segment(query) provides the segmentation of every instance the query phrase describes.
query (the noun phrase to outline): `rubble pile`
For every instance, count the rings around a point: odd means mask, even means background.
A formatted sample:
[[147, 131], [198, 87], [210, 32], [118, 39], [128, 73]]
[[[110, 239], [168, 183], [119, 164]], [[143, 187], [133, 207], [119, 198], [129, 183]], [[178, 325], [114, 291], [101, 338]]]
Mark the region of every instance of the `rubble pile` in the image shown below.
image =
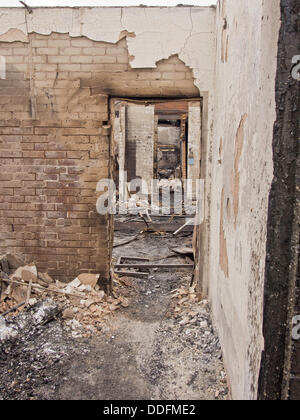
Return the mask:
[[199, 299], [195, 290], [195, 287], [186, 288], [182, 286], [176, 289], [171, 292], [171, 303], [170, 307], [169, 314], [175, 318], [178, 318], [182, 312], [191, 309], [194, 303], [198, 307], [200, 299]]
[[57, 391], [61, 383], [65, 381], [73, 361], [81, 354], [87, 354], [86, 346], [80, 340], [76, 340], [76, 344], [70, 335], [65, 333], [62, 320], [59, 316], [61, 309], [58, 304], [51, 299], [39, 300], [35, 305], [24, 309], [20, 314], [13, 316], [0, 317], [0, 400], [42, 400], [57, 399]]
[[[60, 306], [63, 320], [67, 329], [71, 330], [73, 336], [75, 337], [83, 335], [86, 336], [97, 331], [101, 331], [106, 320], [112, 313], [122, 307], [128, 307], [129, 301], [122, 296], [118, 297], [114, 292], [112, 296], [107, 296], [104, 291], [99, 288], [100, 274], [95, 274], [85, 273], [81, 274], [71, 282], [66, 284], [52, 279], [47, 273], [40, 273], [34, 263], [25, 265], [23, 260], [19, 257], [8, 254], [0, 257], [0, 315], [13, 309], [12, 314], [14, 314], [34, 305], [45, 298], [50, 297]], [[22, 305], [15, 310], [19, 305]]]
[[207, 299], [199, 299], [196, 292], [194, 287], [187, 288], [181, 287], [172, 292], [171, 296], [172, 300], [169, 311], [168, 315], [174, 319], [175, 319], [178, 324], [183, 327], [190, 327], [194, 326], [197, 327], [207, 335], [211, 333], [213, 329], [211, 322], [208, 322], [209, 306]]
[[[91, 274], [80, 274], [77, 278], [60, 290], [64, 293], [56, 299], [64, 306], [64, 310], [62, 316], [74, 337], [83, 335], [81, 329], [85, 330], [85, 336], [102, 330], [106, 321], [114, 312], [122, 307], [129, 307], [129, 301], [125, 298], [114, 293], [113, 296], [108, 296], [102, 291], [97, 283], [99, 276]], [[56, 286], [59, 285], [57, 281]]]
[[195, 291], [194, 287], [187, 288], [181, 287], [171, 293], [172, 302], [170, 306], [168, 314], [174, 321], [178, 327], [184, 333], [192, 336], [194, 334], [195, 341], [200, 347], [204, 354], [213, 354], [220, 358], [221, 358], [221, 349], [218, 337], [216, 331], [215, 331], [209, 315], [210, 313], [209, 302], [205, 299], [199, 299]]

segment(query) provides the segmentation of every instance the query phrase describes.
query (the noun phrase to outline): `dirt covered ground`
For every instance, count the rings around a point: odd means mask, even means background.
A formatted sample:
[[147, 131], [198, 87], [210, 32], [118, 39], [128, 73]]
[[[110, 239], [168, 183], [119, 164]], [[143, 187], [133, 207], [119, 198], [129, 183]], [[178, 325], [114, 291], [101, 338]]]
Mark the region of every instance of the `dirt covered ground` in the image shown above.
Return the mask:
[[[88, 337], [78, 322], [62, 319], [58, 302], [49, 301], [55, 313], [49, 322], [35, 322], [39, 309], [40, 302], [30, 309], [9, 320], [13, 327], [16, 322], [20, 327], [14, 338], [0, 341], [0, 399], [24, 399], [67, 400], [82, 399], [86, 400], [183, 399], [195, 400], [214, 399], [229, 399], [220, 346], [211, 322], [209, 305], [206, 300], [198, 301], [190, 286], [191, 276], [190, 271], [152, 269], [148, 279], [115, 277], [115, 294], [125, 299], [129, 305], [111, 313], [99, 329]], [[164, 235], [144, 233], [131, 243], [114, 248], [115, 262], [119, 256], [148, 257], [152, 262], [181, 264], [192, 263], [188, 257], [174, 255], [173, 246], [191, 246], [191, 234], [183, 233], [177, 238], [169, 234]], [[128, 234], [116, 232], [116, 244], [128, 239]]]

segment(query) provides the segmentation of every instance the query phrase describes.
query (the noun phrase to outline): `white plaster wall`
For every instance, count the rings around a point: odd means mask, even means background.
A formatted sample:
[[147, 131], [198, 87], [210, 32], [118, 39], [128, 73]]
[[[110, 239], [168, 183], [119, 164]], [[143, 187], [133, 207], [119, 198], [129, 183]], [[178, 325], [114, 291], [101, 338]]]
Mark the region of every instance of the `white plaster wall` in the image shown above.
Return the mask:
[[215, 51], [215, 7], [157, 7], [147, 8], [143, 7], [107, 8], [35, 8], [32, 14], [26, 13], [25, 9], [13, 8], [0, 8], [0, 40], [11, 41], [24, 41], [30, 32], [47, 35], [53, 32], [64, 33], [69, 33], [71, 37], [85, 36], [93, 40], [114, 43], [127, 34], [132, 34], [127, 38], [129, 53], [132, 57], [131, 67], [136, 68], [155, 68], [157, 62], [176, 54], [194, 71], [195, 83], [200, 90], [207, 91], [211, 90], [213, 84]]
[[268, 197], [273, 174], [272, 159], [272, 136], [275, 117], [275, 84], [277, 45], [280, 22], [280, 13], [279, 0], [228, 0], [220, 2], [217, 11], [217, 42], [214, 132], [212, 147], [211, 213], [209, 291], [215, 322], [218, 328], [224, 353], [226, 369], [228, 373], [234, 399], [255, 399], [257, 394], [257, 386], [261, 354], [264, 344], [262, 335], [263, 303], [263, 295]]

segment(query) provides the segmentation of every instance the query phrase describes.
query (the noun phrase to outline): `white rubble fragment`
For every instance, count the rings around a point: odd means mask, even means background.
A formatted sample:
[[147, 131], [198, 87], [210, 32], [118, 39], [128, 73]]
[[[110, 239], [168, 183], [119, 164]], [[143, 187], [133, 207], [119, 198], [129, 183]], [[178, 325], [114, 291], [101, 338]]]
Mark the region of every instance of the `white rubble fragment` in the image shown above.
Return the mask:
[[84, 305], [88, 308], [95, 303], [94, 300], [90, 299], [87, 300], [86, 299]]
[[37, 303], [37, 299], [35, 298], [31, 298], [31, 300], [30, 298], [28, 302], [29, 306], [32, 306]]
[[15, 338], [18, 334], [18, 330], [12, 325], [7, 325], [6, 321], [5, 320], [1, 315], [0, 317], [0, 342], [6, 340], [13, 338]]
[[47, 299], [40, 303], [42, 304], [37, 308], [36, 312], [34, 312], [32, 316], [33, 320], [33, 322], [37, 325], [41, 324], [45, 320], [47, 312], [51, 311], [57, 308], [57, 304], [49, 299]]
[[93, 288], [95, 287], [99, 279], [100, 275], [101, 274], [97, 274], [83, 273], [78, 276], [78, 278], [81, 284], [88, 285], [92, 287]]
[[74, 311], [70, 308], [68, 308], [64, 310], [62, 315], [63, 319], [73, 319], [74, 317]]
[[92, 291], [93, 290], [91, 286], [89, 285], [83, 285], [83, 284], [79, 286], [78, 289], [80, 292], [84, 292], [88, 293]]
[[105, 296], [105, 292], [101, 290], [101, 292], [100, 290], [97, 294], [97, 299], [102, 300]]
[[66, 321], [66, 325], [70, 327], [73, 331], [74, 330], [82, 328], [82, 324], [78, 321], [76, 319], [72, 319], [68, 321]]
[[78, 277], [76, 278], [71, 282], [67, 285], [75, 288], [76, 288], [80, 286], [81, 284], [80, 280], [78, 278]]

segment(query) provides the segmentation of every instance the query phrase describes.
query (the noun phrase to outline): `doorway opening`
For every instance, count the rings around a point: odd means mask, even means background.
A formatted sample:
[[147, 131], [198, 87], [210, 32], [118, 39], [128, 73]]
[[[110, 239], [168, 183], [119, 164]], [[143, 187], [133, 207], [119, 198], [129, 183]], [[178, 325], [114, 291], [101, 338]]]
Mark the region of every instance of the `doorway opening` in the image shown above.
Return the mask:
[[[110, 102], [112, 133], [111, 140], [112, 176], [115, 182], [118, 198], [126, 202], [137, 200], [143, 202], [152, 200], [148, 211], [155, 216], [173, 214], [179, 216], [185, 215], [185, 209], [170, 205], [166, 210], [161, 199], [162, 190], [170, 191], [172, 203], [174, 192], [180, 190], [184, 194], [187, 187], [186, 180], [190, 181], [194, 200], [196, 197], [196, 182], [200, 178], [202, 137], [202, 99], [160, 100], [112, 98]], [[158, 202], [153, 202], [153, 183], [154, 179], [159, 192]], [[122, 184], [122, 191], [119, 190]]]
[[[125, 342], [126, 348], [135, 348], [142, 366], [139, 372], [150, 379], [150, 384], [162, 390], [165, 399], [173, 395], [179, 398], [187, 395], [192, 398], [200, 395], [198, 390], [208, 369], [213, 371], [215, 391], [208, 390], [208, 386], [200, 393], [226, 399], [228, 391], [224, 385], [225, 376], [220, 358], [221, 350], [210, 320], [207, 300], [199, 298], [196, 289], [195, 259], [198, 252], [197, 240], [198, 230], [186, 221], [193, 219], [193, 214], [188, 214], [184, 201], [180, 208], [175, 200], [182, 192], [184, 197], [186, 185], [184, 181], [200, 179], [202, 143], [202, 99], [163, 100], [110, 98], [111, 148], [111, 177], [115, 186], [116, 210], [112, 218], [113, 242], [111, 264], [112, 294], [111, 307], [121, 301], [122, 314], [116, 315], [110, 330], [114, 337], [122, 336], [121, 343]], [[183, 381], [180, 371], [194, 372]], [[160, 194], [154, 195], [151, 186], [156, 183]], [[176, 366], [172, 373], [168, 366]]]
[[[112, 223], [113, 245], [111, 276], [124, 276], [138, 278], [148, 278], [153, 270], [165, 270], [169, 272], [186, 268], [191, 274], [190, 284], [192, 284], [194, 268], [194, 260], [193, 239], [197, 181], [200, 177], [202, 137], [202, 101], [200, 97], [196, 99], [142, 99], [110, 98], [111, 127], [111, 174], [115, 187], [115, 210]], [[157, 263], [136, 253], [134, 257], [132, 252], [143, 235], [155, 240], [158, 256], [163, 245], [159, 239], [164, 239], [165, 245], [174, 250], [172, 264], [167, 261]], [[128, 255], [119, 255], [119, 249], [128, 244], [133, 244]], [[190, 200], [188, 207], [185, 202], [187, 196]], [[145, 249], [146, 256], [150, 250]], [[181, 266], [187, 261], [186, 267]]]

